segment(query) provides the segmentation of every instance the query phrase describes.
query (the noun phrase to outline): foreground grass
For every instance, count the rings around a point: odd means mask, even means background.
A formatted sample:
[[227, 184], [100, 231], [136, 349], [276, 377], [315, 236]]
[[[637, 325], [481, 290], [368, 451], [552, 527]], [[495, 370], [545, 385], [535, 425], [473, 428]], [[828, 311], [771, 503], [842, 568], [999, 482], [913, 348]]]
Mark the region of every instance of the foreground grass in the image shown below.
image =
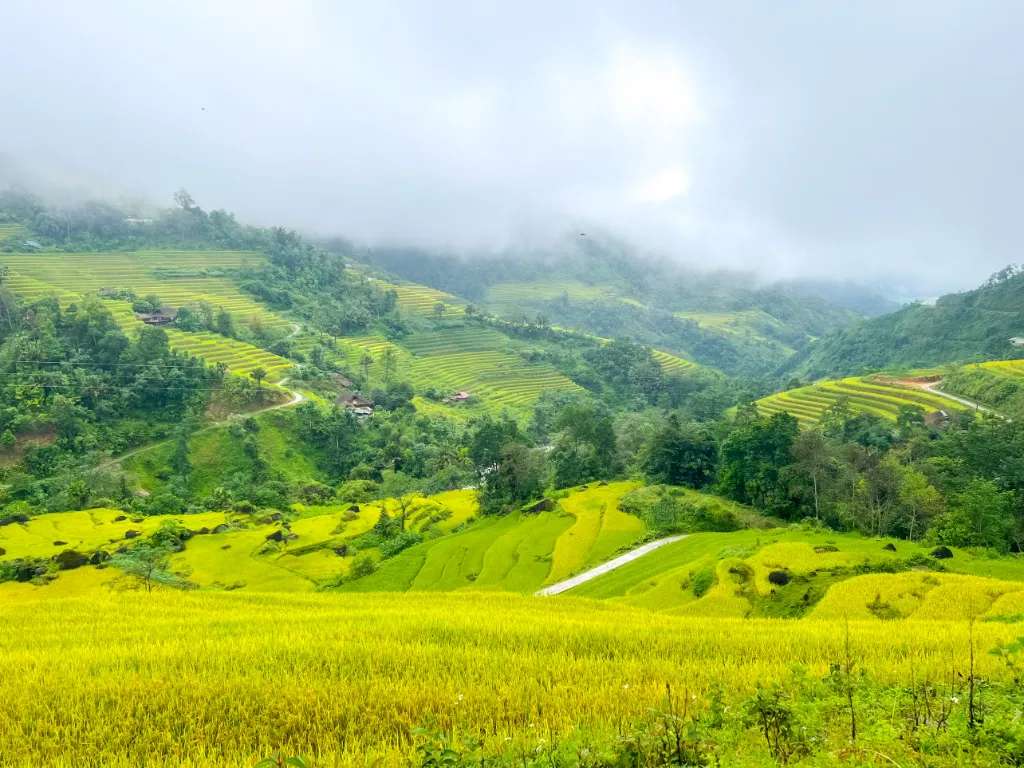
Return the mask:
[[[0, 763], [6, 765], [245, 766], [279, 748], [306, 755], [314, 766], [401, 764], [414, 750], [409, 730], [421, 724], [478, 735], [497, 750], [512, 741], [554, 740], [578, 731], [612, 734], [645, 715], [663, 700], [665, 685], [697, 695], [719, 685], [728, 701], [749, 697], [758, 684], [791, 680], [796, 668], [820, 677], [841, 657], [844, 639], [842, 622], [679, 618], [585, 600], [527, 598], [501, 594], [299, 595], [164, 592], [151, 594], [125, 593], [59, 600], [26, 597], [0, 603], [0, 702]], [[944, 680], [968, 659], [968, 626], [962, 622], [850, 622], [850, 638], [859, 666], [882, 684], [925, 679]], [[995, 683], [1009, 678], [1009, 671], [987, 651], [1020, 635], [1018, 625], [982, 622], [974, 627], [978, 674]], [[753, 730], [736, 735], [724, 764], [769, 765], [758, 757], [759, 734]]]

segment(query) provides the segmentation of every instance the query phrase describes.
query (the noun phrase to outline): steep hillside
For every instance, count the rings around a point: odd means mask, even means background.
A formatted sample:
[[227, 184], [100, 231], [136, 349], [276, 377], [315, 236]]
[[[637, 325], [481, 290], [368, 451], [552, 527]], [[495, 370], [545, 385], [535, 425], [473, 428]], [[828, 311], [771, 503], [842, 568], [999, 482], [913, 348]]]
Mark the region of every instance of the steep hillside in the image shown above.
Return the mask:
[[755, 402], [760, 413], [767, 414], [785, 412], [795, 416], [804, 427], [818, 422], [829, 409], [844, 402], [851, 414], [867, 413], [895, 422], [902, 408], [915, 408], [927, 413], [969, 410], [966, 405], [937, 393], [886, 377], [872, 376], [823, 381], [770, 395]]
[[861, 322], [849, 328], [833, 332], [812, 346], [804, 359], [793, 362], [794, 368], [812, 377], [870, 372], [893, 367], [924, 367], [950, 363], [1013, 358], [1024, 355], [1024, 349], [1018, 349], [1011, 342], [1011, 338], [1024, 336], [1024, 272], [1015, 267], [1008, 267], [975, 290], [940, 297], [934, 304], [911, 304], [891, 314]]
[[642, 258], [614, 239], [586, 235], [569, 239], [547, 251], [460, 258], [437, 253], [394, 249], [377, 249], [360, 252], [357, 257], [388, 272], [451, 292], [498, 316], [513, 319], [540, 315], [555, 324], [603, 336], [627, 336], [730, 373], [757, 374], [771, 371], [815, 337], [844, 326], [860, 316], [849, 305], [878, 307], [880, 303], [866, 298], [858, 302], [855, 289], [831, 291], [836, 303], [821, 297], [827, 293], [810, 284], [760, 285], [748, 275], [722, 272], [699, 272], [668, 262]]

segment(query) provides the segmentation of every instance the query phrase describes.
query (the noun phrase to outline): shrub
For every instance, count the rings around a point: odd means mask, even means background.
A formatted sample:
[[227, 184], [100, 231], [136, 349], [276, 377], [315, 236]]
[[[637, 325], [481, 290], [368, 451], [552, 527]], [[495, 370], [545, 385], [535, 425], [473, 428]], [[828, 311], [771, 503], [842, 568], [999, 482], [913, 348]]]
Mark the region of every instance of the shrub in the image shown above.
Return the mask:
[[349, 574], [350, 579], [354, 580], [359, 579], [372, 574], [377, 570], [377, 564], [373, 557], [368, 553], [364, 553], [354, 558]]
[[706, 594], [713, 585], [715, 580], [715, 573], [713, 567], [709, 566], [694, 573], [691, 579], [690, 586], [695, 597], [699, 598]]

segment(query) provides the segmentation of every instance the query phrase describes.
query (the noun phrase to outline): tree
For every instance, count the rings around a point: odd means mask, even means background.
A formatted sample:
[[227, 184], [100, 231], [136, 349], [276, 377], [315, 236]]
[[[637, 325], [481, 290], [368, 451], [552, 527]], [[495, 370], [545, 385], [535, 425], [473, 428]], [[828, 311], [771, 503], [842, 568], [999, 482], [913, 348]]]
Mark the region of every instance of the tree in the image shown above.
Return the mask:
[[235, 337], [235, 332], [234, 323], [232, 315], [224, 308], [220, 308], [216, 316], [215, 327], [216, 332], [226, 337]]
[[662, 429], [652, 437], [644, 459], [644, 471], [653, 482], [701, 488], [709, 484], [714, 478], [718, 455], [718, 447], [713, 435], [705, 428], [682, 426], [677, 415], [672, 413]]
[[737, 501], [753, 505], [770, 514], [788, 515], [792, 509], [787, 487], [782, 481], [782, 468], [790, 463], [792, 446], [799, 431], [797, 419], [785, 412], [738, 427], [722, 443], [722, 461], [719, 484], [722, 493]]
[[364, 353], [359, 361], [363, 372], [364, 387], [369, 381], [369, 370], [374, 361], [373, 357], [368, 353]]
[[263, 367], [258, 367], [250, 372], [250, 377], [255, 381], [261, 397], [262, 397], [262, 383], [268, 374], [268, 373]]
[[544, 465], [542, 454], [521, 443], [508, 443], [502, 449], [498, 463], [487, 475], [480, 496], [481, 511], [486, 514], [498, 514], [510, 511], [525, 502], [540, 495], [543, 489]]
[[902, 510], [905, 530], [908, 538], [913, 540], [927, 529], [931, 521], [941, 513], [944, 505], [942, 496], [923, 473], [912, 467], [902, 467], [902, 481], [899, 493], [899, 500]]
[[970, 481], [962, 492], [955, 494], [947, 511], [936, 523], [936, 538], [939, 542], [956, 546], [984, 546], [1006, 551], [1009, 547], [1014, 525], [1014, 498], [1011, 492], [1001, 490], [993, 481], [977, 478]]
[[611, 415], [604, 409], [592, 403], [574, 403], [564, 409], [556, 422], [556, 428], [561, 431], [550, 456], [554, 470], [556, 487], [566, 487], [579, 484], [594, 479], [612, 477], [618, 470], [619, 464], [614, 427]]
[[792, 452], [794, 461], [793, 468], [798, 475], [809, 480], [811, 485], [815, 519], [821, 519], [821, 506], [820, 501], [822, 484], [828, 474], [834, 470], [835, 463], [830, 453], [828, 444], [820, 431], [816, 429], [808, 429], [799, 433], [793, 443]]
[[383, 351], [382, 355], [383, 377], [385, 387], [389, 384], [396, 365], [396, 359], [394, 351], [389, 345]]
[[170, 571], [169, 561], [172, 551], [167, 547], [147, 542], [141, 542], [125, 552], [115, 555], [110, 563], [138, 580], [145, 588], [147, 592], [151, 592], [155, 584], [181, 589], [191, 588], [193, 585], [185, 578]]
[[437, 302], [433, 307], [433, 314], [436, 319], [441, 319], [444, 315], [446, 311], [446, 305], [442, 302]]
[[176, 205], [183, 211], [191, 212], [196, 210], [195, 202], [189, 192], [183, 188], [182, 188], [174, 193], [173, 198]]

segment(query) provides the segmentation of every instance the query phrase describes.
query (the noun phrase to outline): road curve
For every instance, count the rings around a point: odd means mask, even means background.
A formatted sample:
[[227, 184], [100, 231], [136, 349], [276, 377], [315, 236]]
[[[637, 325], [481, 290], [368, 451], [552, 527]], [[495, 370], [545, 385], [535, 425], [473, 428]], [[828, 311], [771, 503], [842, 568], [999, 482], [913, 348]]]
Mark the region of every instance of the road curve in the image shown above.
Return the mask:
[[667, 537], [652, 541], [604, 563], [570, 578], [543, 588], [534, 594], [538, 596], [551, 596], [560, 594], [632, 562], [657, 549], [685, 538], [686, 534]]
[[991, 409], [976, 402], [941, 390], [937, 387], [943, 382], [939, 381], [924, 384], [923, 389], [936, 395], [959, 403], [977, 411], [988, 413], [995, 415], [1000, 415]]

